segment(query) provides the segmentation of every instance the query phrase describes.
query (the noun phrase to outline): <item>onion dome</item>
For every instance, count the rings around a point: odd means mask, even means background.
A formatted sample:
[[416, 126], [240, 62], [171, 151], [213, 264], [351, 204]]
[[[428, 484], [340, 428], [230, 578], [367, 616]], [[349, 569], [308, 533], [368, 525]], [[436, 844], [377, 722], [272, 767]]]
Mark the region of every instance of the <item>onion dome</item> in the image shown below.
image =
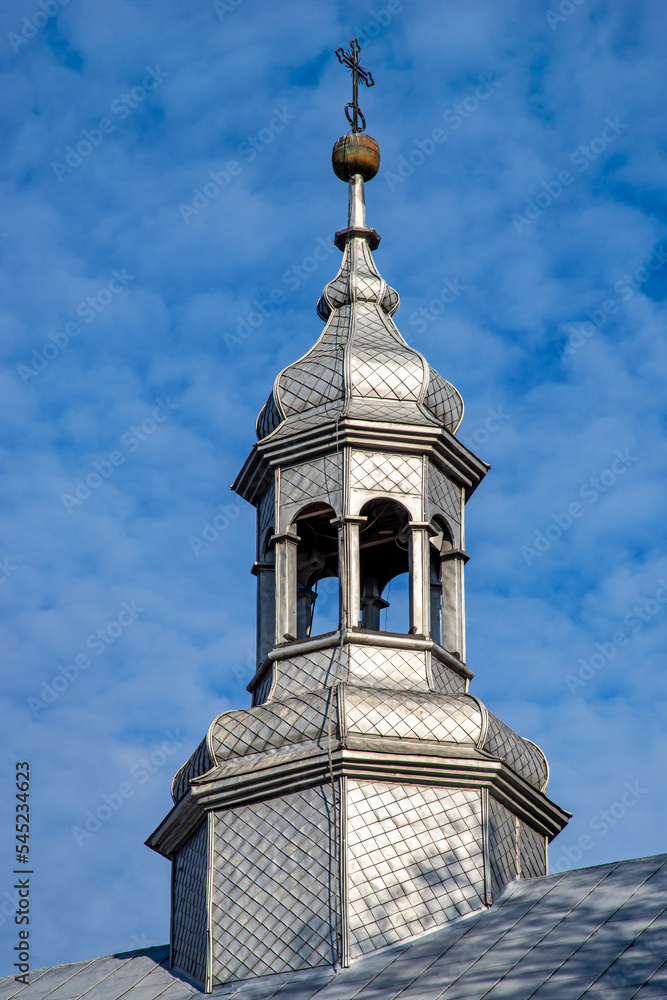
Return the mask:
[[316, 309], [325, 326], [318, 340], [308, 353], [278, 373], [270, 396], [257, 421], [257, 435], [262, 440], [286, 422], [285, 432], [323, 421], [345, 417], [386, 422], [439, 425], [456, 434], [463, 416], [463, 401], [458, 391], [435, 371], [418, 351], [408, 345], [391, 319], [399, 305], [399, 294], [385, 282], [377, 270], [372, 253], [380, 239], [375, 230], [365, 227], [364, 176], [372, 177], [379, 164], [379, 148], [371, 137], [351, 134], [338, 140], [334, 148], [333, 167], [342, 180], [349, 175], [350, 197], [348, 227], [336, 234], [336, 243], [344, 252], [339, 274], [325, 286]]

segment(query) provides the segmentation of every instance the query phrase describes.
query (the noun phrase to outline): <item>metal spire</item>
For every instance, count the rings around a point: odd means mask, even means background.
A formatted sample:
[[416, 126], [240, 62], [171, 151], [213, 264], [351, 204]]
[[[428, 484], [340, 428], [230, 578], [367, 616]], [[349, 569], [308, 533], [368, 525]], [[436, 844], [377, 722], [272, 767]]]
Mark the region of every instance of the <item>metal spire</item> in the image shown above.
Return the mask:
[[[374, 86], [374, 81], [371, 73], [363, 68], [359, 62], [360, 44], [355, 37], [350, 43], [350, 49], [347, 53], [342, 47], [336, 50], [336, 54], [341, 64], [349, 67], [352, 75], [353, 91], [353, 100], [345, 106], [345, 113], [353, 133], [363, 132], [366, 128], [366, 122], [358, 103], [358, 85], [360, 79], [368, 87]], [[352, 108], [352, 116], [349, 115]], [[358, 124], [361, 119], [361, 125]]]

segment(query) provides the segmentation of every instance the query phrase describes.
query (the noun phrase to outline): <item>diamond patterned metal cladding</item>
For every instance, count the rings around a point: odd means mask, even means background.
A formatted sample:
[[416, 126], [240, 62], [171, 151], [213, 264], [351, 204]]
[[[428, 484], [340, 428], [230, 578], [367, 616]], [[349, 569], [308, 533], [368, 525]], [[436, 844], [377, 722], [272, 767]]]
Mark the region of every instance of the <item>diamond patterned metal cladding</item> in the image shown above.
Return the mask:
[[343, 383], [342, 359], [342, 350], [339, 355], [334, 354], [328, 355], [320, 354], [318, 358], [312, 358], [292, 367], [287, 374], [283, 376], [280, 384], [282, 405], [289, 413], [293, 411], [300, 412], [305, 409], [339, 399], [342, 395]]
[[202, 984], [206, 977], [207, 906], [208, 830], [206, 820], [191, 837], [176, 856], [173, 863], [172, 938], [173, 960], [174, 965]]
[[535, 744], [519, 736], [508, 726], [492, 714], [488, 713], [488, 728], [487, 737], [482, 749], [503, 760], [517, 773], [523, 777], [529, 784], [541, 791], [545, 792], [548, 782], [548, 767], [545, 755]]
[[300, 465], [286, 468], [281, 472], [281, 504], [298, 502], [308, 499], [320, 499], [331, 503], [339, 493], [341, 486], [341, 456], [334, 453]]
[[[318, 304], [318, 315], [327, 322], [323, 332], [311, 350], [279, 374], [270, 397], [258, 420], [258, 437], [263, 437], [277, 427], [285, 415], [292, 418], [306, 410], [326, 406], [339, 414], [354, 407], [354, 399], [374, 400], [385, 404], [386, 413], [379, 417], [373, 410], [370, 419], [429, 423], [431, 418], [452, 430], [457, 428], [462, 415], [462, 401], [457, 391], [429, 367], [422, 355], [407, 344], [390, 318], [399, 306], [398, 294], [386, 284], [379, 274], [365, 239], [353, 239], [347, 244], [339, 274], [325, 288]], [[411, 403], [409, 415], [397, 408], [396, 404]]]
[[447, 694], [456, 694], [466, 692], [466, 682], [464, 678], [457, 674], [434, 656], [431, 656], [431, 672], [435, 691]]
[[440, 512], [444, 514], [449, 521], [460, 527], [461, 515], [461, 490], [448, 480], [438, 468], [429, 462], [428, 475], [428, 493], [427, 497], [429, 510], [429, 521], [435, 513]]
[[401, 401], [395, 400], [388, 404], [380, 399], [356, 397], [350, 400], [347, 411], [347, 415], [353, 418], [401, 424], [425, 425], [429, 422], [425, 418], [423, 412], [410, 401]]
[[350, 322], [349, 306], [332, 315], [320, 337], [311, 350], [299, 360], [285, 369], [277, 378], [273, 392], [278, 394], [283, 411], [290, 415], [335, 400], [343, 400], [343, 360]]
[[347, 679], [348, 671], [348, 655], [349, 647], [336, 648], [317, 651], [277, 662], [278, 677], [274, 698], [308, 689], [327, 687]]
[[273, 682], [275, 669], [275, 665], [271, 665], [266, 671], [260, 683], [255, 689], [253, 693], [253, 707], [259, 706], [265, 703], [269, 696]]
[[441, 424], [449, 429], [452, 433], [456, 433], [461, 423], [463, 416], [463, 401], [458, 391], [432, 368], [430, 368], [430, 378], [426, 396], [424, 400], [424, 405], [438, 420]]
[[350, 669], [349, 678], [350, 682], [362, 685], [374, 685], [385, 688], [420, 690], [429, 691], [426, 675], [426, 652], [367, 646], [350, 646]]
[[378, 310], [360, 302], [356, 307], [356, 328], [353, 349], [350, 353], [350, 371], [352, 392], [354, 396], [373, 397], [384, 400], [413, 400], [417, 402], [421, 394], [425, 378], [425, 362], [422, 356], [407, 346], [395, 329], [392, 321]]
[[266, 531], [275, 524], [275, 485], [273, 482], [262, 497], [258, 505], [258, 537], [260, 558], [264, 557], [264, 542]]
[[[345, 708], [348, 730], [363, 735], [426, 740], [458, 744], [477, 745], [482, 735], [483, 715], [476, 700], [468, 695], [439, 695], [415, 692], [382, 690], [351, 686], [346, 687]], [[252, 709], [226, 712], [216, 719], [209, 731], [215, 762], [262, 752], [267, 749], [328, 738], [330, 697], [339, 697], [339, 693], [329, 689], [321, 693], [303, 690], [283, 701], [272, 701]], [[339, 728], [337, 712], [333, 712], [331, 732], [338, 736]]]
[[397, 292], [385, 283], [378, 272], [369, 247], [365, 240], [355, 239], [346, 245], [340, 270], [336, 278], [325, 286], [317, 307], [318, 315], [326, 321], [333, 310], [337, 310], [350, 303], [363, 301], [377, 304], [386, 314], [391, 315], [397, 310], [400, 300]]
[[521, 878], [533, 878], [546, 875], [547, 871], [547, 865], [546, 861], [547, 851], [546, 839], [521, 820], [519, 826], [519, 857]]
[[483, 716], [477, 701], [468, 695], [450, 696], [402, 692], [395, 694], [391, 692], [357, 688], [350, 686], [346, 689], [345, 707], [347, 730], [365, 735], [389, 738], [426, 740], [447, 743], [476, 745], [481, 737], [483, 722]]
[[272, 392], [257, 418], [256, 427], [257, 438], [261, 440], [269, 434], [282, 422], [283, 418], [280, 413], [277, 406]]
[[318, 313], [322, 319], [327, 320], [333, 310], [337, 310], [351, 301], [349, 294], [349, 286], [352, 267], [352, 254], [355, 249], [351, 241], [346, 245], [339, 271], [335, 278], [325, 286], [317, 306]]
[[208, 750], [206, 737], [199, 745], [192, 755], [179, 770], [173, 779], [171, 792], [174, 803], [179, 802], [189, 791], [191, 779], [198, 777], [208, 772], [215, 765]]
[[280, 440], [291, 437], [298, 432], [315, 426], [322, 427], [329, 424], [331, 433], [335, 435], [335, 421], [340, 417], [343, 407], [339, 400], [334, 402], [315, 407], [303, 413], [292, 415], [275, 433], [275, 440]]
[[516, 818], [506, 807], [496, 801], [493, 797], [489, 795], [489, 847], [491, 886], [493, 900], [511, 880], [517, 877], [517, 849]]
[[[225, 712], [216, 719], [210, 730], [210, 741], [216, 762], [235, 757], [261, 752], [266, 749], [321, 738], [327, 731], [329, 700], [333, 693], [305, 692], [281, 702], [274, 702], [252, 709]], [[332, 723], [333, 731], [338, 732], [337, 717]]]
[[333, 819], [331, 785], [326, 785], [275, 799], [221, 812], [215, 816], [212, 919], [213, 927], [213, 987], [228, 981], [334, 963], [336, 931], [336, 876], [337, 852]]
[[353, 451], [350, 474], [350, 485], [351, 489], [372, 490], [379, 490], [386, 493], [420, 495], [422, 486], [422, 464], [420, 458], [379, 452], [372, 453]]
[[386, 289], [382, 300], [380, 304], [384, 312], [391, 316], [396, 312], [400, 304], [400, 298], [398, 292], [390, 286], [386, 284]]
[[348, 852], [350, 955], [355, 957], [425, 931], [484, 905], [484, 866], [482, 840], [481, 797], [479, 790], [459, 790], [412, 785], [348, 780]]

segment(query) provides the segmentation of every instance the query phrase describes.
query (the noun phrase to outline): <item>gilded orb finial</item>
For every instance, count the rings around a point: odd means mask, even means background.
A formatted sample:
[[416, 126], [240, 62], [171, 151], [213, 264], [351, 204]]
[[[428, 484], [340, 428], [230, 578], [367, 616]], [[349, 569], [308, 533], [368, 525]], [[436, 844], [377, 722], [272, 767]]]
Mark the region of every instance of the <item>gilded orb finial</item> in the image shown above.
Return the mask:
[[343, 136], [336, 141], [332, 154], [332, 164], [334, 172], [341, 180], [348, 182], [354, 174], [360, 174], [366, 182], [371, 179], [377, 174], [380, 164], [380, 150], [377, 141], [370, 136], [360, 133], [351, 132]]

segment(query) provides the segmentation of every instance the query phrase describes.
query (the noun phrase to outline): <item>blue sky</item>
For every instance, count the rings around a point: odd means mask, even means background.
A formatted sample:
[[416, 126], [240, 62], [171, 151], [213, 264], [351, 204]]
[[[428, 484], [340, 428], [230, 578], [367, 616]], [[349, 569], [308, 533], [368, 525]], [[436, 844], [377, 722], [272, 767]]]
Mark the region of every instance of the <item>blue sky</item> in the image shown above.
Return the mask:
[[[467, 412], [459, 435], [493, 468], [467, 508], [469, 663], [477, 675], [472, 689], [498, 716], [543, 747], [551, 764], [550, 796], [576, 815], [550, 850], [555, 869], [664, 851], [667, 549], [664, 526], [667, 239], [665, 235], [664, 8], [657, 0], [467, 0], [380, 0], [370, 3], [248, 0], [14, 1], [1, 4], [2, 104], [2, 475], [0, 535], [4, 724], [2, 728], [2, 968], [11, 968], [12, 805], [14, 761], [28, 759], [33, 770], [34, 968], [168, 940], [169, 865], [142, 844], [170, 806], [169, 782], [219, 711], [247, 705], [254, 646], [254, 511], [228, 490], [254, 439], [254, 422], [278, 370], [310, 347], [322, 329], [314, 304], [340, 261], [330, 237], [346, 222], [346, 191], [330, 170], [330, 147], [343, 131], [349, 79], [332, 52], [358, 33], [377, 87], [361, 94], [369, 131], [382, 145], [382, 171], [367, 189], [369, 221], [384, 237], [375, 257], [383, 275], [401, 293], [398, 328], [464, 396]], [[88, 813], [111, 813], [91, 836], [78, 836]], [[204, 524], [219, 515], [219, 536], [200, 544]]]

